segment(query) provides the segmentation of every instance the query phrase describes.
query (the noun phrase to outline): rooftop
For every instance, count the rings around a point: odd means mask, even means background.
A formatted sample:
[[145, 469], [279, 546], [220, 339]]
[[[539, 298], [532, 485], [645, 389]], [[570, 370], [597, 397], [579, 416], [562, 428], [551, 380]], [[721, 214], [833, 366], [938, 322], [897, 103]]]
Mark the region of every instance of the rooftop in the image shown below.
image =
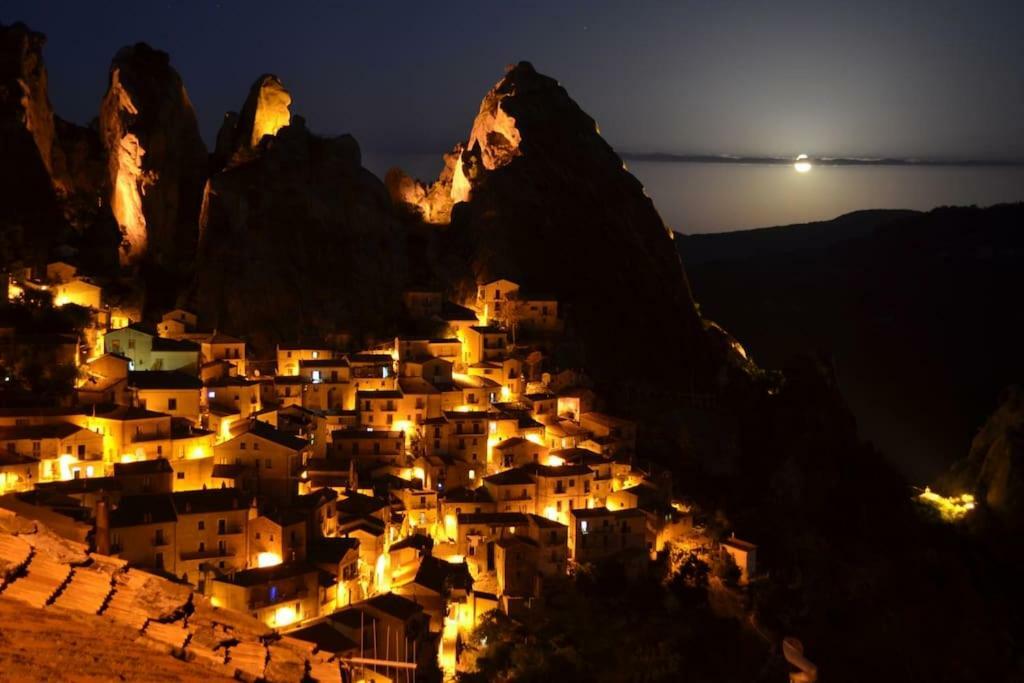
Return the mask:
[[198, 390], [202, 388], [203, 384], [198, 377], [179, 371], [130, 371], [128, 375], [128, 384], [136, 389], [149, 390], [168, 390], [172, 389], [185, 390]]
[[79, 426], [68, 423], [57, 423], [59, 424], [41, 425], [9, 426], [0, 427], [0, 440], [21, 440], [63, 439], [83, 430]]
[[166, 459], [161, 457], [153, 460], [145, 460], [128, 463], [114, 463], [114, 477], [147, 475], [169, 473], [174, 472], [170, 464]]
[[404, 621], [422, 612], [423, 608], [418, 604], [407, 598], [389, 592], [375, 597], [363, 602], [358, 605], [366, 605]]
[[509, 485], [530, 485], [534, 484], [534, 479], [526, 470], [521, 467], [516, 467], [484, 478], [484, 482], [494, 485], [502, 486]]
[[312, 573], [320, 573], [318, 569], [304, 562], [289, 562], [269, 567], [253, 568], [240, 571], [226, 577], [220, 577], [215, 580], [240, 586], [247, 587], [257, 586], [262, 584]]

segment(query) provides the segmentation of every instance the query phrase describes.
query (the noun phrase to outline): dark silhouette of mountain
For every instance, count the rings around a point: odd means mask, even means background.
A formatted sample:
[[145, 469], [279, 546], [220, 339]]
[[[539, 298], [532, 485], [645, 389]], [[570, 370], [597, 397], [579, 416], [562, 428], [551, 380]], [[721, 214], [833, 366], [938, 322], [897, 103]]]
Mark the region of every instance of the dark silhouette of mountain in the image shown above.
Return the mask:
[[719, 322], [738, 337], [763, 367], [782, 367], [793, 355], [812, 350], [830, 355], [838, 381], [861, 427], [861, 434], [876, 443], [900, 468], [920, 481], [932, 478], [967, 453], [972, 436], [995, 406], [1001, 391], [1024, 376], [1024, 361], [1019, 351], [1024, 314], [1018, 299], [1024, 288], [1024, 271], [1020, 266], [1024, 250], [1024, 204], [940, 209], [924, 213], [876, 211], [854, 213], [827, 222], [712, 235], [680, 236], [677, 243], [704, 315]]

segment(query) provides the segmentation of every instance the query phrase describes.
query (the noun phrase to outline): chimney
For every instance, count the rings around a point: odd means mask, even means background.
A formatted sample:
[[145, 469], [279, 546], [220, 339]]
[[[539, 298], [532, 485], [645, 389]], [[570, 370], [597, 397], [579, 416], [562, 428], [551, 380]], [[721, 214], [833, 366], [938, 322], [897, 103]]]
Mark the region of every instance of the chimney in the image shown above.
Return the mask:
[[107, 498], [104, 494], [99, 500], [97, 504], [96, 515], [96, 529], [95, 538], [96, 552], [103, 555], [109, 555], [111, 550], [110, 545], [110, 536], [109, 503]]

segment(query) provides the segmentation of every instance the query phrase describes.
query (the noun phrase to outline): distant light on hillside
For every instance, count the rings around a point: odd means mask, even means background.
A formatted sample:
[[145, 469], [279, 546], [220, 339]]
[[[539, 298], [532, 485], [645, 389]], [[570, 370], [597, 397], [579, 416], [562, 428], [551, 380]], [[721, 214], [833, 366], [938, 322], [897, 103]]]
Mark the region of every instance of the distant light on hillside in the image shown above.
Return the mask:
[[799, 173], [809, 173], [812, 169], [812, 164], [806, 154], [800, 154], [797, 158], [794, 164], [795, 170]]

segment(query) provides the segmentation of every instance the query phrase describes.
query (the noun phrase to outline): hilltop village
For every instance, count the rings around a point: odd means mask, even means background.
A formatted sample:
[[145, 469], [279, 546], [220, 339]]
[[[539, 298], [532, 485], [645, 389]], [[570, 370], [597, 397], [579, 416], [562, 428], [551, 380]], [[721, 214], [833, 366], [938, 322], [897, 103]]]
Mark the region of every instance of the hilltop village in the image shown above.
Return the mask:
[[[75, 367], [75, 404], [0, 409], [0, 506], [135, 567], [187, 584], [218, 606], [251, 615], [265, 626], [315, 643], [340, 657], [438, 666], [447, 677], [457, 671], [462, 644], [485, 614], [497, 609], [513, 618], [542, 595], [545, 585], [597, 564], [616, 562], [629, 578], [643, 576], [658, 555], [708, 547], [689, 507], [674, 497], [671, 477], [641, 465], [636, 423], [599, 411], [601, 401], [579, 371], [558, 371], [546, 351], [560, 336], [559, 302], [503, 279], [481, 284], [473, 300], [456, 303], [429, 287], [404, 292], [403, 301], [414, 328], [437, 330], [433, 336], [404, 336], [348, 353], [324, 342], [277, 346], [275, 359], [249, 358], [245, 341], [221, 330], [204, 330], [196, 316], [186, 310], [169, 310], [155, 326], [137, 322], [137, 312], [104, 305], [103, 287], [59, 261], [35, 276], [28, 270], [12, 274], [7, 291], [13, 307], [72, 309], [89, 318], [80, 335], [25, 335], [13, 327], [2, 329], [5, 368], [26, 360]], [[732, 537], [715, 546], [737, 567], [741, 585], [755, 572], [756, 546]]]

